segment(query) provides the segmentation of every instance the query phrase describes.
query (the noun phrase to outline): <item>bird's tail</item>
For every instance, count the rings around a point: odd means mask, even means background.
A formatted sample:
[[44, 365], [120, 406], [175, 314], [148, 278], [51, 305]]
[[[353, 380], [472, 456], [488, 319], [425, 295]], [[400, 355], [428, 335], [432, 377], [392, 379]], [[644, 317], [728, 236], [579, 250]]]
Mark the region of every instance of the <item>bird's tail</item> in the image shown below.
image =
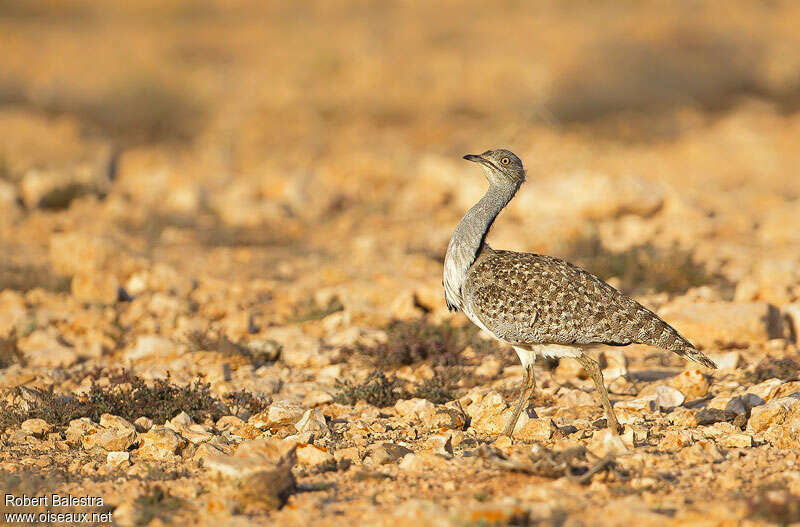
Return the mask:
[[657, 332], [658, 338], [649, 338], [644, 343], [654, 345], [672, 351], [678, 355], [698, 363], [708, 368], [717, 369], [717, 365], [704, 354], [700, 351], [687, 339], [681, 335], [671, 326], [662, 320], [658, 319], [657, 326], [660, 331]]
[[681, 356], [698, 363], [708, 368], [717, 369], [717, 364], [687, 341], [686, 344], [689, 344], [676, 349], [672, 349], [672, 351]]

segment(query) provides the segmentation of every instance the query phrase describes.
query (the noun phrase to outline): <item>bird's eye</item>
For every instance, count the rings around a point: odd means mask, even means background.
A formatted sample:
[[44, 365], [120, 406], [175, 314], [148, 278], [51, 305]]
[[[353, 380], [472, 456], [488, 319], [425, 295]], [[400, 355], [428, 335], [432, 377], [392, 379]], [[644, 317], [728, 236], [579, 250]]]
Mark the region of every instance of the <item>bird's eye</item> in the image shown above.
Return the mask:
[[510, 159], [508, 157], [504, 157], [501, 159], [501, 163], [504, 165], [508, 165], [510, 163]]

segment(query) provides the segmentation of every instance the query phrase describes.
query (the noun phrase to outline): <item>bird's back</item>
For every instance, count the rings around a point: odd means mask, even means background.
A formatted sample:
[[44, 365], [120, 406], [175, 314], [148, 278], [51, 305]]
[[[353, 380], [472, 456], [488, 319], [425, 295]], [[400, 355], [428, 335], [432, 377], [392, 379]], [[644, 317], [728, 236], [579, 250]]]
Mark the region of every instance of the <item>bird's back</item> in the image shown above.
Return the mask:
[[664, 348], [709, 367], [716, 366], [674, 329], [651, 311], [594, 275], [563, 260], [545, 255], [490, 250], [487, 246], [480, 253], [470, 268], [462, 288], [465, 312], [500, 339], [513, 344], [543, 344], [582, 345], [600, 343], [614, 345], [641, 343]]

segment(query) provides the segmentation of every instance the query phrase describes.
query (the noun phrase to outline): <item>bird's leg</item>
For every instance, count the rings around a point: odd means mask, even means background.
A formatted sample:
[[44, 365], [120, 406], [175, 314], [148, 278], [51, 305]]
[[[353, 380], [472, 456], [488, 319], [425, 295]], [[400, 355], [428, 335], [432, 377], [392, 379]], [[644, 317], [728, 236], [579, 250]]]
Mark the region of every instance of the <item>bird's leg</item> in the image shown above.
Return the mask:
[[527, 406], [532, 391], [535, 387], [535, 379], [533, 371], [533, 364], [529, 364], [526, 369], [525, 376], [521, 387], [521, 391], [513, 412], [512, 416], [505, 429], [503, 435], [510, 437], [512, 437], [514, 429], [523, 409]]
[[602, 404], [605, 410], [607, 418], [607, 424], [614, 434], [619, 435], [621, 429], [609, 399], [608, 393], [605, 387], [603, 377], [598, 362], [589, 356], [581, 355], [575, 359], [582, 365], [594, 382], [596, 389], [600, 395]]

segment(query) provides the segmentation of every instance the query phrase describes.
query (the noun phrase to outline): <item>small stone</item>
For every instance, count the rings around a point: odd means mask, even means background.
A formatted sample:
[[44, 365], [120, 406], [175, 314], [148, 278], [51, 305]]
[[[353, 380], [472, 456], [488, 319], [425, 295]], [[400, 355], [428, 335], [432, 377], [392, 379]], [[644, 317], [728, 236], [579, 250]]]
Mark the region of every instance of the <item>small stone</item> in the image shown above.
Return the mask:
[[295, 425], [296, 430], [300, 433], [308, 433], [313, 435], [316, 437], [321, 437], [327, 435], [329, 432], [325, 417], [319, 409], [308, 409], [303, 415], [299, 421]]
[[252, 426], [238, 417], [234, 416], [223, 416], [216, 422], [216, 428], [221, 431], [226, 432], [234, 436], [245, 439], [254, 439], [263, 433], [258, 429]]
[[400, 417], [404, 418], [405, 420], [410, 421], [417, 419], [422, 420], [429, 420], [434, 413], [436, 408], [434, 404], [426, 399], [418, 398], [413, 399], [399, 400], [395, 405], [395, 409]]
[[118, 416], [106, 413], [101, 415], [100, 420], [100, 425], [107, 428], [110, 428], [126, 430], [135, 431], [135, 426], [123, 418]]
[[276, 341], [269, 339], [265, 339], [263, 340], [256, 340], [250, 341], [246, 344], [255, 354], [256, 352], [259, 361], [268, 362], [276, 361], [280, 356], [283, 347]]
[[75, 444], [81, 443], [83, 437], [88, 434], [95, 434], [103, 430], [102, 428], [87, 417], [71, 420], [69, 426], [65, 432], [65, 437], [68, 443]]
[[631, 424], [642, 421], [645, 416], [652, 414], [655, 409], [654, 395], [625, 401], [618, 402], [614, 406], [615, 413], [618, 419], [621, 424]]
[[241, 444], [233, 455], [217, 454], [208, 455], [204, 460], [204, 467], [216, 481], [221, 495], [235, 504], [236, 509], [246, 514], [279, 508], [296, 486], [291, 470], [297, 460], [297, 443], [272, 438], [247, 441]]
[[722, 460], [724, 457], [713, 441], [705, 439], [701, 439], [690, 446], [681, 450], [678, 455], [682, 460], [692, 465], [704, 464]]
[[674, 387], [663, 385], [659, 385], [656, 391], [655, 400], [656, 406], [663, 410], [668, 410], [682, 405], [685, 401], [685, 397], [683, 393]]
[[409, 453], [401, 460], [398, 466], [401, 470], [409, 472], [425, 472], [433, 470], [441, 470], [448, 464], [445, 457], [428, 452], [420, 452], [418, 453]]
[[125, 359], [128, 361], [134, 361], [142, 359], [148, 359], [160, 357], [166, 357], [175, 352], [176, 345], [169, 339], [156, 335], [142, 335], [137, 338], [135, 346], [125, 353]]
[[126, 451], [112, 451], [107, 453], [106, 463], [110, 466], [114, 467], [127, 466], [130, 464], [130, 453]]
[[248, 421], [250, 425], [260, 429], [272, 429], [287, 425], [293, 425], [299, 421], [307, 410], [303, 406], [295, 402], [286, 400], [281, 400], [273, 403], [265, 410], [251, 417]]
[[303, 401], [303, 405], [307, 407], [315, 407], [325, 405], [329, 403], [333, 402], [334, 398], [330, 393], [320, 390], [312, 390], [304, 397]]
[[773, 388], [765, 400], [769, 401], [773, 399], [792, 396], [796, 394], [800, 394], [800, 381], [789, 381], [781, 384]]
[[103, 271], [89, 271], [89, 272], [77, 274], [71, 279], [71, 294], [78, 302], [90, 304], [109, 305], [115, 303], [119, 297], [120, 284], [115, 276]]
[[120, 428], [108, 428], [98, 433], [83, 436], [81, 442], [85, 449], [90, 449], [96, 446], [108, 451], [126, 451], [136, 440], [136, 433], [132, 426], [130, 429]]
[[18, 344], [20, 350], [24, 355], [28, 366], [54, 368], [66, 368], [73, 365], [77, 362], [79, 357], [75, 350], [62, 344], [55, 335], [45, 331], [37, 330], [26, 338], [20, 340]]
[[727, 413], [723, 410], [715, 408], [704, 408], [696, 414], [697, 425], [704, 426], [726, 421], [727, 417]]
[[431, 417], [429, 423], [432, 428], [437, 429], [462, 430], [466, 424], [468, 417], [460, 407], [439, 407]]
[[[491, 436], [497, 436], [503, 432], [507, 423], [511, 416], [512, 410], [508, 408], [501, 395], [496, 392], [490, 392], [478, 403], [468, 406], [467, 411], [472, 418], [471, 426], [476, 432]], [[523, 415], [520, 420], [522, 422]]]
[[331, 468], [335, 468], [336, 464], [336, 460], [332, 454], [325, 449], [311, 444], [299, 444], [297, 448], [297, 461], [299, 465], [320, 469]]
[[697, 411], [680, 407], [675, 409], [667, 415], [668, 421], [672, 424], [684, 428], [692, 428], [697, 426]]
[[218, 455], [223, 454], [223, 451], [207, 442], [199, 444], [193, 455], [192, 454], [192, 459], [198, 461], [204, 461], [210, 456], [214, 456]]
[[710, 402], [709, 407], [723, 409], [726, 413], [734, 415], [748, 415], [754, 407], [762, 405], [766, 402], [764, 399], [752, 393], [745, 394], [728, 398], [716, 398]]
[[619, 436], [615, 434], [609, 429], [595, 430], [587, 447], [588, 451], [600, 458], [610, 455], [617, 455], [625, 453], [629, 451], [627, 447]]
[[42, 419], [38, 418], [30, 419], [24, 421], [20, 426], [23, 431], [34, 436], [41, 437], [51, 429], [50, 425]]
[[711, 384], [701, 370], [697, 369], [691, 369], [683, 372], [672, 379], [669, 384], [680, 391], [685, 397], [685, 399], [690, 401], [702, 398], [707, 394]]
[[474, 371], [475, 375], [492, 379], [500, 375], [503, 368], [503, 364], [502, 361], [495, 357], [487, 357], [482, 362]]
[[582, 366], [577, 361], [571, 360], [561, 360], [555, 370], [554, 373], [555, 378], [559, 381], [566, 382], [571, 382], [576, 379], [587, 378], [587, 375]]
[[425, 444], [429, 450], [438, 455], [449, 456], [453, 455], [452, 434], [448, 433], [449, 434], [438, 434], [429, 437]]
[[737, 351], [730, 351], [732, 352], [721, 353], [710, 355], [711, 359], [715, 362], [720, 370], [736, 370], [740, 362], [740, 353]]
[[381, 465], [394, 462], [413, 451], [403, 446], [392, 443], [381, 443], [383, 444], [371, 445], [368, 451], [368, 458], [373, 465]]
[[676, 451], [692, 444], [693, 440], [691, 434], [688, 430], [670, 430], [665, 433], [664, 436], [658, 445], [658, 449], [662, 451]]
[[796, 408], [782, 423], [771, 426], [765, 431], [761, 433], [761, 437], [775, 447], [785, 449], [796, 449], [800, 448], [800, 417]]
[[760, 432], [776, 425], [782, 425], [789, 415], [800, 413], [800, 394], [796, 394], [792, 396], [775, 399], [763, 405], [752, 409], [750, 417], [747, 424], [747, 429], [756, 432]]
[[145, 432], [150, 429], [154, 425], [151, 419], [147, 417], [139, 417], [133, 422], [138, 432]]
[[185, 439], [171, 429], [160, 426], [155, 426], [147, 432], [143, 434], [139, 434], [140, 446], [136, 451], [137, 456], [148, 459], [161, 460], [172, 460], [185, 447], [187, 443]]
[[606, 349], [601, 352], [600, 357], [601, 363], [604, 363], [602, 372], [604, 379], [608, 382], [627, 375], [627, 359], [624, 353], [621, 349]]
[[747, 389], [747, 393], [756, 395], [765, 401], [770, 401], [770, 396], [776, 388], [783, 384], [783, 380], [776, 378], [771, 378], [752, 386]]
[[347, 448], [339, 449], [334, 452], [334, 457], [339, 465], [344, 461], [354, 464], [357, 464], [361, 462], [361, 454], [360, 450], [356, 447], [349, 447]]
[[505, 435], [501, 435], [490, 444], [494, 447], [503, 452], [509, 452], [513, 444], [513, 439]]
[[524, 441], [544, 442], [550, 440], [558, 429], [550, 418], [534, 418], [528, 420], [523, 427], [514, 433], [514, 438]]
[[751, 435], [744, 433], [732, 433], [727, 435], [722, 436], [717, 439], [717, 443], [721, 446], [727, 448], [748, 448], [753, 446], [753, 439]]

